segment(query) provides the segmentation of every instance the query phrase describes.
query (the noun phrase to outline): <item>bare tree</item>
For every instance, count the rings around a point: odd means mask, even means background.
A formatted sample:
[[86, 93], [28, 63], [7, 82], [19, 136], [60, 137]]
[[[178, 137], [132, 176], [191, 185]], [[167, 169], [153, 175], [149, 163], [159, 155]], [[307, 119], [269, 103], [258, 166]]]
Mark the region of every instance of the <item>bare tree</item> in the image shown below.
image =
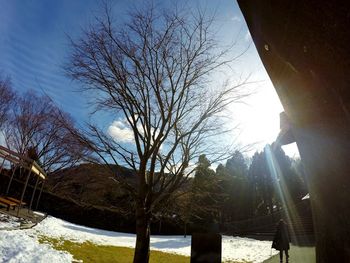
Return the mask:
[[4, 123], [8, 120], [8, 112], [13, 101], [15, 96], [14, 92], [13, 92], [11, 87], [10, 80], [7, 78], [3, 79], [0, 75], [0, 129]]
[[223, 128], [223, 112], [226, 106], [241, 99], [243, 95], [238, 88], [246, 84], [246, 80], [231, 82], [215, 81], [215, 73], [220, 72], [230, 65], [234, 58], [230, 54], [230, 48], [221, 49], [212, 32], [213, 19], [200, 12], [170, 10], [160, 11], [150, 8], [133, 11], [130, 15], [130, 19], [122, 26], [115, 25], [107, 7], [106, 16], [101, 19], [97, 19], [97, 23], [85, 31], [82, 38], [72, 42], [72, 52], [66, 69], [71, 78], [86, 84], [81, 88], [94, 96], [96, 109], [107, 111], [126, 126], [132, 135], [128, 143], [115, 139], [108, 133], [91, 124], [84, 134], [77, 135], [107, 164], [126, 165], [137, 173], [138, 182], [136, 186], [131, 184], [120, 174], [116, 175], [116, 180], [129, 191], [135, 202], [136, 212], [136, 231], [137, 235], [134, 262], [149, 262], [150, 231], [149, 227], [152, 216], [163, 208], [169, 198], [174, 197], [186, 181], [193, 173], [192, 165], [200, 154], [206, 153], [212, 160], [223, 155], [222, 147], [215, 141], [216, 136], [225, 132]]
[[4, 129], [5, 140], [8, 147], [23, 155], [29, 154], [47, 171], [52, 173], [64, 167], [73, 165], [89, 155], [88, 150], [73, 137], [70, 131], [75, 129], [73, 121], [69, 115], [60, 111], [53, 103], [51, 99], [45, 95], [40, 96], [32, 92], [28, 92], [21, 96], [17, 96], [15, 105], [12, 108], [9, 121]]

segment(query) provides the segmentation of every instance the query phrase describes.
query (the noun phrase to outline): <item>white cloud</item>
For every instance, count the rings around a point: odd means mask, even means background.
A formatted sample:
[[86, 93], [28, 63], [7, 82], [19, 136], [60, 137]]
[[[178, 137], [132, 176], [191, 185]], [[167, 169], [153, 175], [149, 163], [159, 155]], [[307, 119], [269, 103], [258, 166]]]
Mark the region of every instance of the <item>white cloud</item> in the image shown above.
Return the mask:
[[134, 142], [134, 138], [132, 130], [126, 125], [126, 121], [122, 121], [118, 120], [119, 121], [115, 121], [109, 126], [108, 130], [108, 134], [114, 138], [115, 140], [119, 142], [130, 143]]
[[[111, 125], [108, 127], [107, 132], [116, 142], [127, 143], [135, 143], [135, 141], [134, 134], [128, 123], [126, 119], [124, 117], [124, 119], [113, 121]], [[145, 136], [143, 128], [141, 124], [137, 122], [137, 129], [140, 136]], [[160, 133], [152, 128], [151, 130], [151, 134], [152, 136], [153, 134], [156, 138], [159, 134]], [[163, 144], [161, 144], [159, 150], [161, 151], [163, 148]], [[151, 142], [153, 142], [153, 136], [151, 138]]]
[[232, 19], [230, 20], [234, 21], [241, 22], [241, 18], [238, 16], [236, 15], [230, 18]]
[[247, 31], [244, 37], [245, 41], [248, 41], [246, 42], [251, 41], [251, 39], [252, 39], [249, 31]]

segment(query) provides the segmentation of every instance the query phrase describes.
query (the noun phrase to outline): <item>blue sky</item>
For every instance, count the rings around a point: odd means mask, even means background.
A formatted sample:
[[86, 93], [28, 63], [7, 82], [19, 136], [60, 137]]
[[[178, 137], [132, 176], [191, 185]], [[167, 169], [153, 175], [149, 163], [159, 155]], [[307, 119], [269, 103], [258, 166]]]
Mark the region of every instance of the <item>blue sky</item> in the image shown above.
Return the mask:
[[[99, 15], [101, 8], [101, 0], [65, 0], [55, 1], [33, 0], [0, 0], [0, 73], [11, 78], [14, 89], [20, 92], [24, 92], [29, 89], [47, 93], [63, 109], [71, 114], [76, 121], [81, 122], [88, 120], [90, 110], [85, 95], [78, 92], [79, 84], [72, 81], [65, 76], [63, 66], [69, 54], [69, 46], [68, 35], [74, 39], [78, 38], [82, 29], [93, 22], [94, 16]], [[241, 127], [239, 141], [243, 144], [257, 142], [253, 150], [259, 150], [267, 143], [271, 143], [276, 137], [279, 130], [278, 114], [282, 109], [276, 94], [253, 45], [251, 45], [247, 53], [238, 61], [237, 72], [252, 73], [252, 80], [259, 80], [259, 84], [254, 86], [255, 94], [246, 100], [244, 104], [232, 106], [232, 123], [239, 123]], [[220, 30], [219, 35], [225, 41], [237, 40], [238, 48], [242, 48], [252, 43], [249, 33], [237, 4], [234, 0], [221, 0], [217, 1], [203, 0], [183, 1], [183, 3], [194, 6], [198, 5], [205, 6], [209, 10], [216, 10], [217, 18], [217, 26]], [[113, 2], [114, 12], [115, 17], [122, 19], [130, 8], [139, 1], [118, 0]], [[104, 125], [108, 128], [114, 120], [103, 116]], [[172, 1], [158, 1], [164, 5], [169, 5]], [[294, 154], [295, 150], [288, 151], [290, 155]]]

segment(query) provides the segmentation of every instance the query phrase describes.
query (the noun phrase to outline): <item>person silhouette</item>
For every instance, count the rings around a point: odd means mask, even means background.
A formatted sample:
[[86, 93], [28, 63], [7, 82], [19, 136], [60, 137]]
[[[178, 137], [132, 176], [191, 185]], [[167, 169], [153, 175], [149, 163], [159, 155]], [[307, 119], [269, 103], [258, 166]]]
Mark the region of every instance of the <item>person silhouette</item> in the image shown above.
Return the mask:
[[285, 221], [282, 219], [281, 218], [277, 225], [277, 229], [273, 239], [272, 248], [273, 248], [280, 251], [280, 262], [283, 262], [283, 251], [285, 252], [286, 258], [286, 262], [290, 261], [289, 260], [289, 256], [288, 251], [290, 248], [290, 244], [289, 246], [290, 241], [287, 224], [286, 225]]

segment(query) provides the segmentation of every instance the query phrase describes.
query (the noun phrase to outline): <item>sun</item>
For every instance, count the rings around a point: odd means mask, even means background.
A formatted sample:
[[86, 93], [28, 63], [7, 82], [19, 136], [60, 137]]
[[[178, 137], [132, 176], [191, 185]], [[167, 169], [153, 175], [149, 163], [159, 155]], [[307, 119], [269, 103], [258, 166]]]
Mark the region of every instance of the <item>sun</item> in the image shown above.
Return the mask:
[[243, 103], [231, 105], [229, 109], [230, 114], [232, 117], [232, 126], [239, 124], [239, 140], [243, 146], [244, 145], [252, 144], [252, 151], [261, 150], [266, 144], [274, 142], [280, 130], [279, 121], [279, 115], [283, 110], [283, 108], [271, 82], [266, 80], [264, 83], [259, 85], [251, 95], [244, 99]]

